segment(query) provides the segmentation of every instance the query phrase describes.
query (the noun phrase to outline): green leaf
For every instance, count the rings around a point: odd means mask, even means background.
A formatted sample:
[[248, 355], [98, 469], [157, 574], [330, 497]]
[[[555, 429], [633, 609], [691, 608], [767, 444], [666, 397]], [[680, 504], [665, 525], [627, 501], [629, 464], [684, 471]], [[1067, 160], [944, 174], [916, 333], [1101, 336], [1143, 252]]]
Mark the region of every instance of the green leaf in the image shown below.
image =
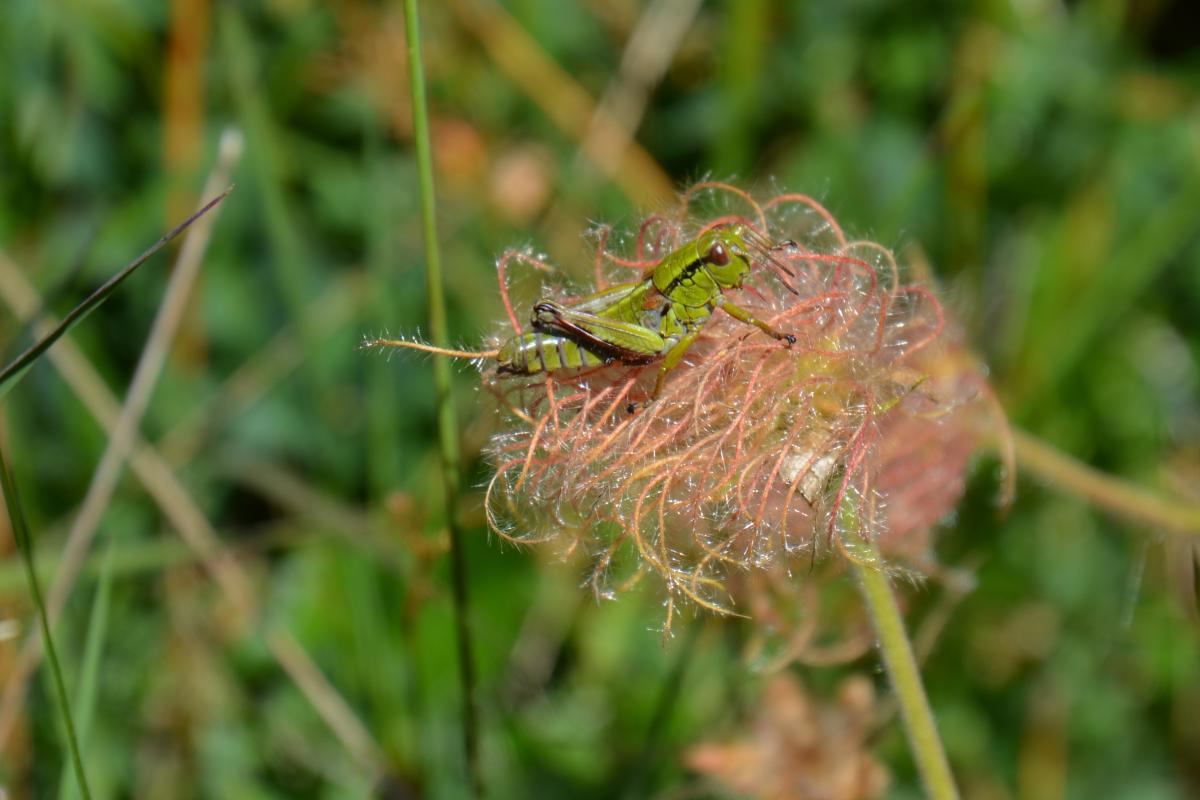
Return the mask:
[[46, 656], [51, 669], [56, 696], [68, 747], [82, 797], [86, 800], [91, 798], [76, 735], [61, 669], [51, 634], [48, 615], [38, 581], [35, 569], [31, 538], [14, 483], [1, 449], [0, 451], [0, 480], [13, 535], [24, 562], [31, 593], [39, 618]]
[[[107, 634], [114, 560], [115, 546], [110, 543], [104, 554], [100, 569], [97, 589], [89, 618], [86, 643], [84, 648], [82, 673], [76, 693], [75, 705], [78, 710], [80, 738], [86, 740], [93, 719], [99, 691], [99, 675], [102, 651]], [[68, 781], [67, 767], [64, 763], [59, 783], [59, 800], [71, 800], [79, 796], [73, 784]]]

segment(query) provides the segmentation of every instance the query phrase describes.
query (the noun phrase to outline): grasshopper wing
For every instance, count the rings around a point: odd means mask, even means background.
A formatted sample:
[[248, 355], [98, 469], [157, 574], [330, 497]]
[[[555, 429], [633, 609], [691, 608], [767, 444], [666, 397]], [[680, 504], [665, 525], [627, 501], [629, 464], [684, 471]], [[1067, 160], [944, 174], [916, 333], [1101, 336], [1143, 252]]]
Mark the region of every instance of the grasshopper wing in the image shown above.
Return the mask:
[[566, 306], [550, 301], [543, 301], [534, 306], [533, 321], [536, 328], [544, 332], [562, 335], [575, 339], [585, 346], [614, 356], [624, 361], [635, 363], [651, 361], [661, 357], [667, 348], [667, 343], [659, 333], [644, 326], [578, 310], [577, 306]]

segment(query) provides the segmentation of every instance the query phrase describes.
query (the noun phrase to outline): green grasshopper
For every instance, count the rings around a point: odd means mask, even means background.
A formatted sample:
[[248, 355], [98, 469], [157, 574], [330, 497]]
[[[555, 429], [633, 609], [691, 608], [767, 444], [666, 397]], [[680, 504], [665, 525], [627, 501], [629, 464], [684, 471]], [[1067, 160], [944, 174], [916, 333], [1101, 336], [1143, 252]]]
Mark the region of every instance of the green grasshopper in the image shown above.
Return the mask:
[[[665, 256], [639, 280], [618, 284], [569, 304], [544, 299], [534, 306], [531, 322], [533, 330], [507, 340], [496, 353], [499, 374], [529, 375], [617, 363], [633, 365], [661, 361], [651, 400], [660, 394], [670, 371], [677, 367], [717, 308], [791, 346], [797, 339], [791, 334], [780, 332], [729, 300], [723, 292], [741, 287], [751, 268], [750, 229], [744, 225], [729, 225], [711, 229]], [[790, 241], [771, 249], [794, 246]]]
[[546, 299], [534, 305], [531, 321], [532, 330], [512, 337], [495, 350], [477, 352], [449, 350], [415, 342], [383, 339], [368, 341], [367, 345], [403, 347], [457, 357], [495, 357], [499, 375], [531, 375], [614, 364], [639, 365], [661, 361], [651, 399], [660, 395], [669, 372], [677, 366], [718, 308], [736, 319], [755, 326], [773, 338], [795, 344], [796, 336], [778, 331], [728, 299], [723, 292], [741, 287], [751, 269], [752, 249], [787, 275], [789, 270], [769, 255], [769, 251], [797, 247], [792, 241], [770, 247], [758, 244], [758, 234], [744, 224], [714, 227], [665, 256], [639, 280], [618, 284], [568, 304]]

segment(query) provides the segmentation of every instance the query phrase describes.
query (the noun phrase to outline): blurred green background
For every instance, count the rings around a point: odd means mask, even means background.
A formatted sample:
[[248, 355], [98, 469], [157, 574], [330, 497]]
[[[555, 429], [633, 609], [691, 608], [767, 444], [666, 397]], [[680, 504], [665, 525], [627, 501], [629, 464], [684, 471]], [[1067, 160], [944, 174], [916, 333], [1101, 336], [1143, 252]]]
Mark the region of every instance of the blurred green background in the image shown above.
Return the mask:
[[[4, 0], [0, 15], [0, 284], [22, 274], [59, 315], [194, 208], [224, 128], [240, 128], [246, 143], [187, 312], [140, 429], [250, 581], [253, 605], [235, 603], [211, 578], [139, 472], [125, 470], [56, 633], [71, 693], [91, 711], [83, 747], [96, 797], [466, 797], [459, 687], [428, 360], [360, 352], [365, 333], [418, 333], [427, 321], [402, 17], [398, 1]], [[591, 268], [582, 234], [593, 220], [628, 224], [690, 182], [709, 175], [767, 192], [773, 185], [818, 196], [852, 233], [925, 253], [1015, 424], [1123, 480], [1200, 500], [1200, 22], [1189, 0], [1010, 0], [822, 3], [779, 0], [460, 0], [421, 3], [449, 307], [455, 340], [471, 346], [499, 329], [493, 260], [505, 247], [532, 245], [583, 285]], [[996, 509], [996, 463], [984, 459], [961, 510], [936, 539], [940, 561], [973, 574], [976, 587], [952, 608], [924, 672], [960, 787], [968, 798], [1180, 798], [1200, 796], [1200, 668], [1190, 542], [1110, 517], [1046, 484], [1024, 479], [1007, 515]], [[746, 622], [685, 615], [661, 645], [662, 597], [644, 590], [599, 605], [576, 586], [584, 568], [500, 545], [481, 524], [479, 450], [495, 427], [469, 367], [454, 374], [469, 487], [463, 499], [484, 778], [490, 797], [736, 797], [684, 765], [682, 754], [698, 742], [736, 739], [754, 716], [764, 676], [742, 659]], [[22, 489], [47, 585], [109, 436], [46, 358], [4, 400], [4, 441]], [[125, 393], [171, 269], [161, 254], [71, 335], [71, 342], [118, 399]], [[11, 798], [61, 796], [64, 752], [47, 673], [40, 669], [0, 754], [0, 784]], [[7, 684], [33, 617], [17, 555], [6, 535], [0, 565], [0, 679]], [[922, 794], [896, 723], [869, 742], [892, 773], [890, 798]], [[793, 669], [819, 697], [854, 670], [883, 683], [870, 652], [851, 665]], [[914, 629], [948, 608], [938, 583], [909, 590]], [[5, 361], [30, 341], [27, 319], [0, 306]], [[88, 632], [97, 681], [84, 681]]]

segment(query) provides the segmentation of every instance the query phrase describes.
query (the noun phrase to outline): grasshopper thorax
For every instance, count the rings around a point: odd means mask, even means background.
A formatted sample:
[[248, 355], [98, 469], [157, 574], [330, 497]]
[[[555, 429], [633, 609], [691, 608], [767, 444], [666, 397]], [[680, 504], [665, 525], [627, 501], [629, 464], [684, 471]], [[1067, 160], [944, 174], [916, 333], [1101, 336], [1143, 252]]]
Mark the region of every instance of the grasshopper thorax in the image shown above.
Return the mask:
[[715, 228], [706, 232], [664, 257], [652, 271], [650, 277], [656, 289], [674, 302], [689, 306], [700, 306], [713, 299], [713, 294], [726, 289], [740, 287], [750, 269], [750, 256], [745, 225], [730, 225]]

